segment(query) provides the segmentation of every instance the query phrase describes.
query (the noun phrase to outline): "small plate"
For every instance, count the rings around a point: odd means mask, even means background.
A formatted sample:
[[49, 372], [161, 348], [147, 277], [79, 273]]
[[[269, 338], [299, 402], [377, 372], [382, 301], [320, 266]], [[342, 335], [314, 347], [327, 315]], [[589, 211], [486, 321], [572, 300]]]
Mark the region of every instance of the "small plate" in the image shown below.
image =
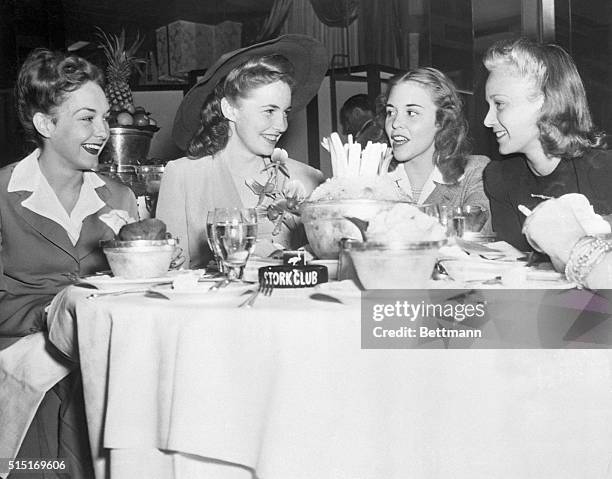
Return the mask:
[[76, 286], [81, 284], [86, 286], [89, 285], [101, 290], [120, 290], [130, 288], [135, 288], [140, 286], [145, 287], [150, 285], [171, 284], [173, 280], [173, 276], [167, 276], [151, 278], [145, 278], [129, 279], [104, 275], [92, 276], [80, 279]]

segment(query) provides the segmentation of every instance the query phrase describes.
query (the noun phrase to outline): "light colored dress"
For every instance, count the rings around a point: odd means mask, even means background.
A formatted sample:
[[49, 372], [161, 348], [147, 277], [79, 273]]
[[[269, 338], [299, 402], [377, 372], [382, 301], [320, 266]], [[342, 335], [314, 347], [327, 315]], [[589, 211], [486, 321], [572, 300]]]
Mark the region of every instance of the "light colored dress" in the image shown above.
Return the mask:
[[[168, 231], [177, 238], [186, 256], [185, 264], [192, 268], [204, 267], [213, 257], [207, 243], [206, 220], [208, 211], [217, 208], [240, 208], [255, 207], [258, 201], [257, 194], [240, 195], [239, 187], [244, 191], [244, 184], [239, 184], [223, 161], [209, 156], [196, 159], [184, 157], [168, 163], [163, 174], [157, 205], [156, 217], [166, 223]], [[305, 237], [298, 219], [292, 216], [286, 220], [278, 235], [272, 235], [274, 224], [265, 217], [260, 217], [258, 224], [258, 240], [256, 252], [262, 256], [280, 247], [287, 248], [295, 248], [305, 243]], [[286, 163], [291, 179], [300, 181], [305, 188], [306, 196], [323, 181], [323, 174], [318, 170], [289, 158]], [[288, 180], [284, 175], [279, 174], [279, 190]], [[262, 185], [266, 180], [267, 172], [256, 178]], [[270, 204], [268, 198], [264, 204]]]

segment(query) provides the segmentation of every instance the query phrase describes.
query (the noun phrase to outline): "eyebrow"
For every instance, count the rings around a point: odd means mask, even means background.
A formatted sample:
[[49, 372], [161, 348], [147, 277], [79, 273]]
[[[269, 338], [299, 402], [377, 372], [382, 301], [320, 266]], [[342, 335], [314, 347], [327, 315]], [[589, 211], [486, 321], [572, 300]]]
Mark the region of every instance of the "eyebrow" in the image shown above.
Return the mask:
[[[402, 106], [408, 108], [413, 107], [424, 108], [422, 105], [413, 103], [411, 104], [406, 104]], [[397, 108], [395, 105], [387, 103], [385, 106], [388, 107]]]
[[[266, 105], [262, 105], [262, 109], [272, 108], [276, 109], [280, 109], [282, 108], [278, 105], [274, 104], [268, 104]], [[291, 104], [285, 111], [291, 110]]]
[[84, 108], [80, 108], [74, 112], [75, 115], [80, 113], [80, 112], [84, 111], [92, 113], [96, 113], [97, 111], [94, 109], [87, 107], [82, 107]]

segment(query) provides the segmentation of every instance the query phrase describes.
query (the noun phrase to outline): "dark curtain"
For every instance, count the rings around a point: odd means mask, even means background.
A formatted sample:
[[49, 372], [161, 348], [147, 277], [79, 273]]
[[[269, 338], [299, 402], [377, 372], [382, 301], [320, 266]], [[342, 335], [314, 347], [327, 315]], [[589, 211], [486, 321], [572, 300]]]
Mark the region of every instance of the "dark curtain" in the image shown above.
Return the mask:
[[422, 56], [427, 51], [426, 44], [427, 40], [427, 16], [424, 11], [428, 2], [413, 2], [409, 0], [359, 0], [360, 18], [368, 20], [359, 23], [359, 50], [361, 62], [367, 64], [378, 64], [406, 69], [410, 66], [410, 41], [414, 42], [417, 33], [421, 45], [418, 64], [428, 64], [428, 59]]
[[310, 0], [312, 6], [317, 16], [321, 22], [330, 27], [345, 27], [351, 24], [359, 15], [359, 0]]
[[256, 38], [256, 43], [277, 37], [284, 22], [287, 17], [289, 10], [291, 6], [292, 0], [275, 0], [269, 14]]

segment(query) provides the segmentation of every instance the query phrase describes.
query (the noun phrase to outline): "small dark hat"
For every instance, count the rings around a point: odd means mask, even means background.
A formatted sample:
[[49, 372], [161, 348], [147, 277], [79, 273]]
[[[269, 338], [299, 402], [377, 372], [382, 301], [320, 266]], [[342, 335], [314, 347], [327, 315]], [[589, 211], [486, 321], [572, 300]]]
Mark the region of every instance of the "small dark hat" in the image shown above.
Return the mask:
[[253, 45], [222, 55], [217, 62], [206, 71], [204, 76], [189, 91], [184, 97], [176, 115], [173, 128], [173, 139], [180, 149], [185, 150], [200, 124], [200, 111], [205, 100], [218, 84], [231, 70], [245, 62], [251, 57], [256, 56], [279, 54], [283, 55], [293, 64], [296, 84], [292, 94], [292, 111], [297, 111], [305, 107], [317, 93], [328, 67], [328, 56], [325, 46], [317, 40], [309, 36], [296, 34], [288, 34], [268, 41]]

